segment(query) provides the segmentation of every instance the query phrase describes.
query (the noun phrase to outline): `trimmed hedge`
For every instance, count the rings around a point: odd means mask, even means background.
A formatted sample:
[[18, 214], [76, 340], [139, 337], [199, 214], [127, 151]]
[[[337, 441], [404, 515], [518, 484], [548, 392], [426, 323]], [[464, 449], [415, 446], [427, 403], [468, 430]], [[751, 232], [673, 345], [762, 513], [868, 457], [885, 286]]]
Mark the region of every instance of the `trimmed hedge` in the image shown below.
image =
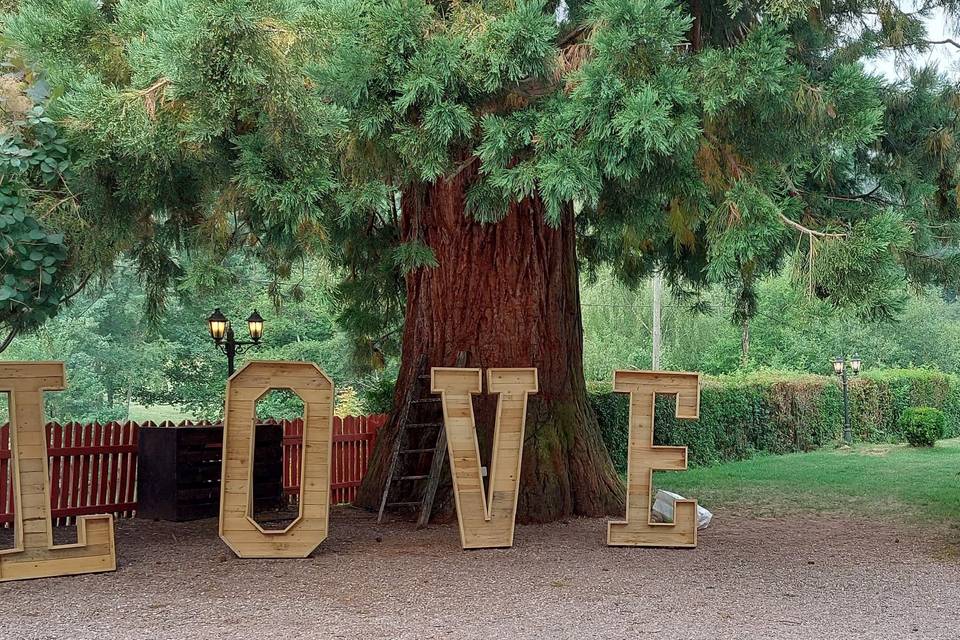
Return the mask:
[[[810, 450], [841, 440], [843, 428], [843, 401], [838, 382], [833, 377], [771, 372], [745, 375], [705, 378], [701, 395], [701, 415], [698, 421], [676, 420], [669, 398], [658, 398], [655, 444], [687, 445], [691, 465], [701, 465], [748, 458], [758, 453], [778, 454]], [[851, 423], [855, 439], [868, 442], [902, 442], [906, 439], [899, 416], [909, 407], [926, 406], [941, 409], [946, 415], [945, 438], [960, 435], [960, 377], [922, 369], [870, 371], [850, 381]], [[612, 393], [610, 383], [590, 383], [589, 388], [590, 401], [599, 419], [604, 439], [618, 470], [626, 469], [628, 407], [626, 394]]]

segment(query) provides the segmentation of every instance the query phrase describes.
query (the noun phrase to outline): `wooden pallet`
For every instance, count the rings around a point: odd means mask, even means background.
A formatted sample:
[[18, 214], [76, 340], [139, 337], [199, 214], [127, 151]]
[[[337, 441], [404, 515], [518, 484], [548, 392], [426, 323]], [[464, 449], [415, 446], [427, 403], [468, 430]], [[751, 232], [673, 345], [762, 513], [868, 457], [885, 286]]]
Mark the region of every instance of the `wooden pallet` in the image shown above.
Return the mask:
[[[390, 465], [381, 499], [377, 523], [381, 522], [387, 507], [403, 507], [419, 509], [417, 528], [423, 528], [429, 521], [446, 458], [447, 440], [443, 422], [440, 398], [432, 395], [430, 391], [430, 377], [426, 355], [421, 355], [418, 361], [414, 383], [410, 386], [398, 419], [398, 430], [394, 441]], [[417, 482], [423, 485], [418, 499], [389, 502], [390, 492], [396, 482]], [[403, 458], [408, 455], [431, 455], [429, 470], [425, 473], [408, 471], [410, 467]], [[412, 446], [410, 435], [414, 431], [427, 430], [416, 439], [421, 442], [430, 440], [430, 432], [436, 431], [432, 446]], [[468, 356], [467, 352], [459, 352], [456, 367], [465, 367]]]

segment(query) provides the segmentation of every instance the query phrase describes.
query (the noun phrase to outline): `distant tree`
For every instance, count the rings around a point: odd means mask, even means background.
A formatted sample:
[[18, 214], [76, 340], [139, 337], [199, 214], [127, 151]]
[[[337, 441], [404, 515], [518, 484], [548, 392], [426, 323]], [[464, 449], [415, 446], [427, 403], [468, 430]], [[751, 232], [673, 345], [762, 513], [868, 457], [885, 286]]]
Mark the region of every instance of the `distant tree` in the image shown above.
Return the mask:
[[160, 367], [168, 347], [149, 332], [149, 324], [143, 314], [143, 294], [128, 266], [121, 265], [111, 277], [91, 286], [74, 298], [72, 305], [31, 333], [22, 335], [3, 355], [3, 359], [42, 360], [64, 360], [67, 368], [67, 387], [65, 391], [47, 394], [45, 409], [50, 419], [79, 421], [125, 419], [132, 403], [153, 386], [162, 383]]
[[[267, 290], [274, 285], [262, 266], [251, 260], [231, 260], [213, 281], [206, 278], [210, 271], [206, 265], [184, 264], [185, 275], [176, 300], [171, 301], [156, 329], [170, 349], [160, 368], [166, 383], [154, 386], [143, 397], [145, 402], [180, 406], [199, 417], [217, 419], [222, 415], [226, 373], [226, 358], [215, 349], [207, 331], [206, 318], [216, 305], [233, 321], [238, 339], [247, 339], [245, 319], [254, 308], [265, 317], [265, 331], [261, 346], [237, 357], [238, 368], [248, 359], [305, 360], [318, 363], [336, 382], [338, 387], [363, 383], [362, 376], [355, 373], [369, 368], [355, 365], [350, 358], [351, 338], [336, 325], [336, 306], [330, 296], [329, 269], [311, 262], [303, 280], [288, 283], [295, 290], [277, 305]], [[287, 407], [283, 413], [293, 415], [295, 403], [285, 405], [278, 401], [263, 406]]]
[[[207, 332], [206, 317], [217, 303], [236, 321], [239, 339], [247, 332], [243, 321], [253, 308], [261, 308], [267, 324], [262, 346], [238, 357], [238, 365], [250, 358], [317, 361], [337, 381], [338, 391], [344, 390], [344, 408], [357, 415], [366, 409], [350, 390], [351, 385], [362, 389], [368, 376], [355, 374], [356, 367], [343, 355], [350, 352], [350, 337], [336, 327], [335, 308], [324, 285], [316, 275], [327, 271], [316, 265], [302, 299], [288, 301], [277, 311], [262, 287], [265, 270], [254, 261], [233, 261], [219, 276], [220, 291], [203, 289], [191, 275], [194, 266], [185, 264], [186, 277], [162, 314], [151, 318], [143, 312], [145, 292], [130, 264], [120, 261], [109, 278], [94, 281], [54, 317], [34, 331], [20, 335], [0, 359], [43, 360], [65, 360], [67, 368], [68, 390], [49, 394], [45, 407], [50, 417], [59, 420], [104, 420], [125, 418], [132, 403], [151, 405], [172, 405], [199, 419], [218, 419], [222, 416], [227, 361], [215, 348]], [[279, 410], [274, 417], [295, 413], [296, 402], [267, 404]], [[147, 419], [160, 419], [148, 414]]]
[[[745, 368], [739, 363], [740, 329], [728, 321], [731, 305], [725, 290], [716, 286], [703, 293], [698, 306], [691, 308], [690, 302], [672, 295], [664, 304], [664, 365], [672, 370], [697, 370], [712, 374], [727, 374], [745, 370], [767, 369], [830, 374], [833, 356], [860, 354], [868, 368], [929, 367], [960, 375], [960, 304], [945, 302], [935, 289], [923, 291], [909, 298], [895, 320], [872, 320], [833, 306], [791, 286], [787, 274], [764, 280], [757, 285], [758, 307], [751, 321], [751, 357]], [[650, 367], [650, 325], [644, 326], [652, 305], [649, 289], [630, 290], [604, 276], [597, 283], [584, 285], [585, 372], [589, 381], [608, 381], [611, 369]]]
[[[126, 251], [139, 262], [154, 308], [181, 274], [176, 257], [183, 248], [217, 258], [241, 245], [262, 259], [282, 282], [311, 251], [343, 269], [341, 322], [358, 335], [371, 356], [389, 348], [402, 318], [402, 362], [394, 400], [405, 398], [421, 354], [433, 365], [452, 364], [458, 351], [470, 350], [472, 366], [537, 366], [541, 390], [530, 410], [519, 507], [522, 520], [546, 520], [620, 510], [623, 492], [586, 401], [577, 274], [607, 265], [618, 279], [634, 285], [658, 267], [676, 290], [693, 292], [712, 281], [732, 291], [735, 320], [755, 314], [757, 282], [790, 266], [811, 294], [880, 318], [898, 312], [908, 285], [956, 281], [960, 264], [957, 242], [957, 88], [927, 69], [914, 71], [909, 82], [891, 84], [866, 73], [859, 61], [889, 49], [908, 55], [931, 46], [921, 19], [937, 9], [956, 16], [955, 0], [934, 0], [909, 13], [884, 0], [723, 2], [650, 0], [463, 0], [284, 0], [116, 0], [26, 0], [5, 26], [13, 57], [53, 87], [50, 110], [77, 151], [72, 192], [79, 194], [79, 215], [49, 217], [47, 224], [66, 233], [78, 253], [106, 259]], [[382, 485], [392, 432], [379, 445], [359, 500], [372, 505]]]

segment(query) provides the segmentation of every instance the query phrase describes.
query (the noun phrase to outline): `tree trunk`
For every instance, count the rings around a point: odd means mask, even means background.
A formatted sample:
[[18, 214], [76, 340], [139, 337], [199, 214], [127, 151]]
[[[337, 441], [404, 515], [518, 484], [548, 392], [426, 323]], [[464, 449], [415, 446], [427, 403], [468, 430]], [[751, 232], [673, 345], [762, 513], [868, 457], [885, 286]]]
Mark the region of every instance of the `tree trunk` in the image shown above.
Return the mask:
[[[403, 238], [420, 240], [432, 248], [439, 266], [415, 270], [406, 277], [406, 309], [401, 368], [395, 393], [395, 416], [416, 376], [419, 355], [426, 354], [429, 366], [453, 366], [460, 351], [469, 352], [468, 367], [537, 367], [540, 393], [531, 396], [527, 417], [517, 517], [520, 522], [546, 522], [574, 515], [593, 516], [620, 513], [623, 508], [624, 490], [601, 438], [598, 423], [587, 401], [582, 362], [582, 332], [573, 213], [568, 211], [557, 229], [545, 223], [542, 202], [531, 198], [512, 206], [507, 217], [498, 224], [480, 224], [464, 215], [464, 192], [474, 174], [467, 170], [447, 181], [417, 187], [403, 194]], [[393, 421], [381, 432], [356, 503], [362, 507], [378, 507], [397, 427]], [[475, 401], [478, 437], [482, 458], [488, 465], [496, 403], [495, 397], [478, 397]], [[449, 477], [441, 484], [434, 515], [452, 512]]]

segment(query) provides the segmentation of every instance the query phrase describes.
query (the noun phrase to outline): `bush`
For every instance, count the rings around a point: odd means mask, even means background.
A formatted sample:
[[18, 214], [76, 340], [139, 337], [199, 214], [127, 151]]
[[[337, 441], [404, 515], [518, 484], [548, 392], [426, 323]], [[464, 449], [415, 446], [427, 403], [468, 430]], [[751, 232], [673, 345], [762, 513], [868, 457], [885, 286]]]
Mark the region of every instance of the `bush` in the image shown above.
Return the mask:
[[[701, 395], [700, 421], [676, 420], [669, 398], [658, 398], [655, 444], [687, 445], [690, 464], [699, 465], [749, 458], [757, 453], [782, 453], [807, 451], [841, 440], [843, 427], [843, 400], [837, 380], [831, 377], [779, 372], [760, 372], [742, 375], [705, 378]], [[873, 371], [852, 380], [850, 385], [851, 421], [855, 439], [866, 442], [903, 442], [906, 437], [900, 418], [909, 407], [925, 405], [941, 409], [945, 414], [945, 437], [960, 435], [960, 378], [934, 371], [911, 369]], [[626, 469], [628, 404], [627, 395], [612, 393], [610, 383], [591, 383], [588, 387], [591, 403], [597, 415], [605, 442], [618, 471]]]
[[913, 407], [904, 411], [900, 419], [901, 430], [909, 444], [915, 447], [933, 447], [936, 441], [944, 436], [947, 420], [946, 414], [941, 410], [930, 407]]

